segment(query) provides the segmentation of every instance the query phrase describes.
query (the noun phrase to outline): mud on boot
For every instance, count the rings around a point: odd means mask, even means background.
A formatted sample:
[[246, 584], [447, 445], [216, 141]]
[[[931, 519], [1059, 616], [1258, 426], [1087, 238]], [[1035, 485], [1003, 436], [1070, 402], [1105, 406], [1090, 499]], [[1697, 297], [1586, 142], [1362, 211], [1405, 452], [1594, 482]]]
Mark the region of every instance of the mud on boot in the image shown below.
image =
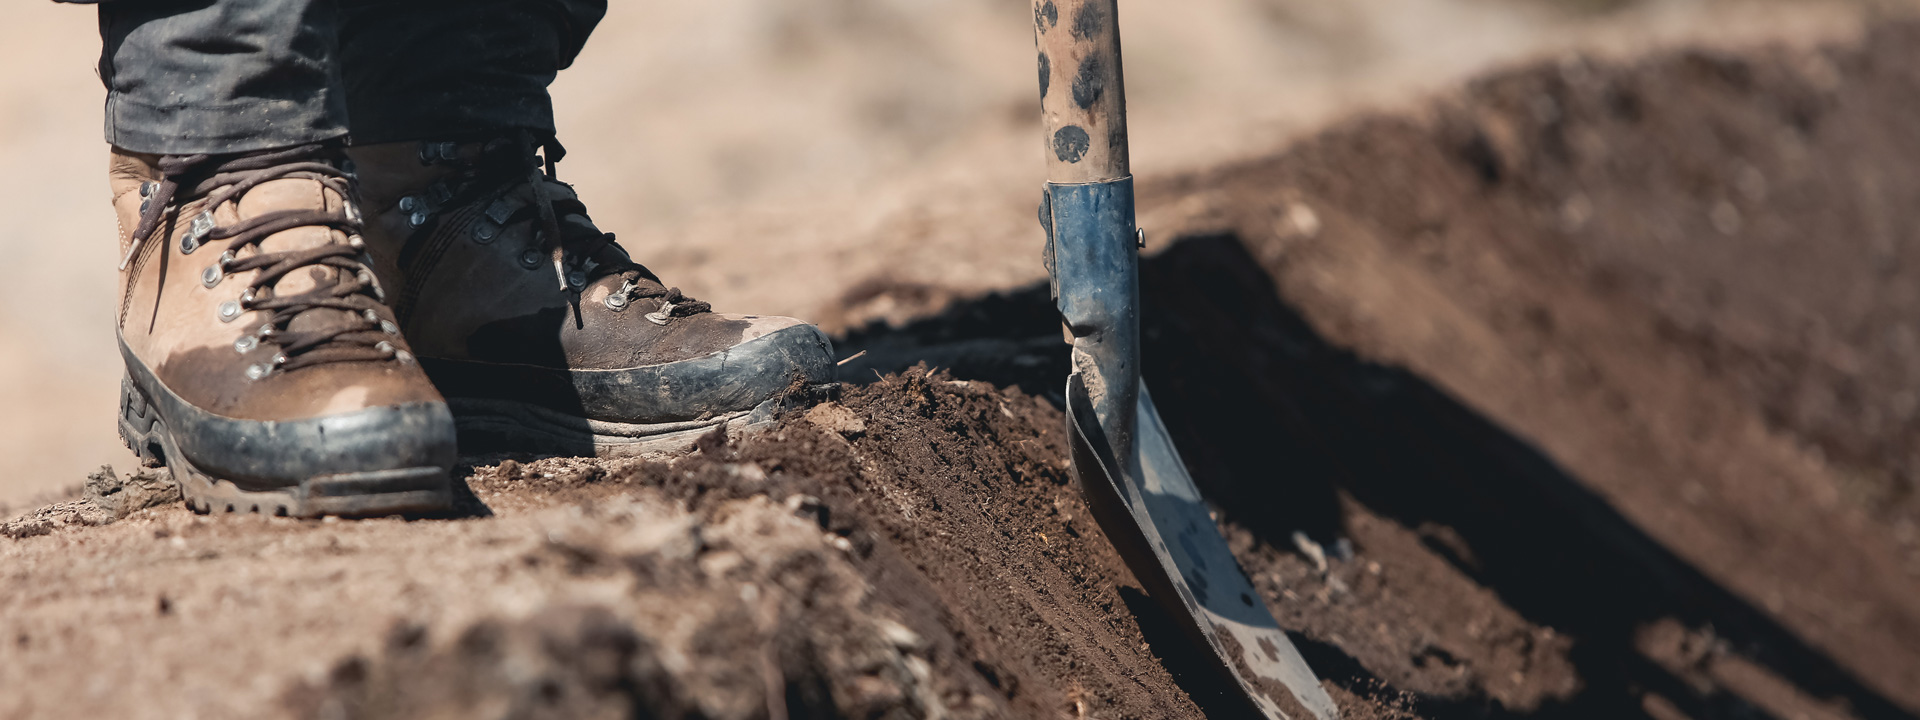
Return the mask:
[[665, 284], [592, 222], [574, 190], [554, 177], [563, 149], [523, 132], [482, 142], [397, 143], [350, 148], [369, 216], [367, 239], [378, 270], [395, 292], [394, 308], [424, 367], [454, 409], [463, 446], [475, 450], [513, 449], [574, 455], [616, 456], [683, 447], [712, 426], [744, 417], [795, 383], [827, 383], [835, 372], [830, 342], [819, 329], [792, 318], [717, 313]]
[[118, 319], [120, 347], [127, 368], [120, 421], [121, 436], [145, 463], [167, 466], [196, 511], [254, 512], [302, 517], [443, 511], [452, 505], [448, 469], [456, 458], [452, 415], [409, 351], [365, 257], [360, 218], [338, 148], [307, 146], [230, 156], [151, 156], [114, 149], [109, 178], [122, 230], [122, 297]]

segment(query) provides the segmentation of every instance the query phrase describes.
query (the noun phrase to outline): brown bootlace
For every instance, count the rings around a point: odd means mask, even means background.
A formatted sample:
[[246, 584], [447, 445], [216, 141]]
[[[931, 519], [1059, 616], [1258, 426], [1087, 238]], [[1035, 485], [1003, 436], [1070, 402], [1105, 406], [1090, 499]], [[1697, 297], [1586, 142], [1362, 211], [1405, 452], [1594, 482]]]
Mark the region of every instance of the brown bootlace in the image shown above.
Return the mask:
[[[531, 132], [523, 129], [517, 132], [516, 145], [522, 150], [523, 164], [540, 219], [540, 248], [551, 258], [558, 278], [560, 291], [574, 294], [576, 324], [580, 322], [577, 303], [580, 289], [598, 278], [617, 273], [622, 277], [622, 287], [614, 292], [621, 298], [617, 303], [621, 308], [636, 299], [663, 298], [660, 309], [645, 316], [652, 322], [664, 326], [672, 317], [682, 317], [711, 311], [711, 305], [684, 295], [678, 287], [669, 288], [651, 271], [637, 262], [619, 245], [613, 233], [567, 235], [560, 224], [560, 209], [546, 186], [550, 182], [557, 183], [557, 165], [566, 152], [555, 138], [537, 142]], [[585, 283], [570, 283], [571, 270], [577, 265], [583, 269]], [[576, 209], [585, 216], [584, 203]], [[641, 279], [653, 281], [642, 286]], [[580, 261], [570, 261], [570, 255]]]
[[[253, 336], [255, 342], [271, 342], [280, 348], [268, 367], [256, 366], [248, 374], [259, 378], [276, 368], [285, 371], [326, 363], [408, 358], [390, 342], [398, 329], [380, 318], [378, 294], [359, 235], [365, 225], [353, 209], [349, 176], [332, 163], [342, 155], [337, 147], [312, 145], [238, 156], [164, 156], [158, 163], [164, 179], [150, 194], [123, 268], [153, 233], [176, 196], [191, 198], [207, 195], [206, 206], [182, 239], [183, 252], [190, 253], [208, 240], [229, 241], [215, 264], [222, 276], [255, 270], [238, 303], [240, 311], [263, 311], [271, 313]], [[288, 178], [313, 179], [349, 199], [345, 212], [310, 209], [272, 211], [229, 226], [215, 226], [211, 217], [220, 204], [236, 200], [261, 183]], [[348, 234], [350, 242], [281, 252], [261, 252], [258, 246], [272, 234], [300, 227], [324, 227]], [[272, 286], [291, 273], [309, 267], [337, 268], [334, 281], [295, 295], [273, 296]], [[318, 309], [341, 310], [351, 315], [322, 329], [294, 331], [287, 328], [300, 315]], [[238, 252], [252, 246], [256, 253], [239, 259]], [[236, 347], [247, 347], [249, 342], [244, 336]]]

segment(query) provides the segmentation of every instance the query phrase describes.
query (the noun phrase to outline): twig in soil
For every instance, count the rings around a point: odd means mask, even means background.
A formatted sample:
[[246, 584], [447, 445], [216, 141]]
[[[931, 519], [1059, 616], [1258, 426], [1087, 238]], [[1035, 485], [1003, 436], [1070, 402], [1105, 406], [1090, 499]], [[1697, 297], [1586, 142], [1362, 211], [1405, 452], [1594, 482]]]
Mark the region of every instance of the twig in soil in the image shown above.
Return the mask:
[[854, 354], [837, 362], [835, 366], [842, 366], [867, 354], [868, 350], [862, 350]]

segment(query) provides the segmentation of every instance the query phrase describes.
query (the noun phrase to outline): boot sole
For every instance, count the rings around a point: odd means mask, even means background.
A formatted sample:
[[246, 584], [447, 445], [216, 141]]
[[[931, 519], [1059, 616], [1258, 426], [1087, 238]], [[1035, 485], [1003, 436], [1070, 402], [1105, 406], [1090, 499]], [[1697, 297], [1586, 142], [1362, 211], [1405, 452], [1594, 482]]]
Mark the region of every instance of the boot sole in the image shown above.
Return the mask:
[[447, 511], [453, 505], [448, 469], [433, 466], [323, 475], [310, 478], [296, 486], [259, 490], [247, 489], [199, 470], [180, 450], [158, 409], [131, 378], [123, 379], [123, 400], [119, 428], [123, 441], [149, 467], [167, 467], [181, 490], [186, 503], [195, 513], [250, 513], [312, 519], [325, 516], [362, 517]]
[[610, 422], [580, 417], [534, 404], [510, 400], [463, 398], [446, 398], [454, 416], [460, 448], [463, 453], [531, 452], [570, 456], [618, 458], [657, 453], [676, 453], [690, 449], [701, 436], [737, 420], [752, 420], [757, 410], [738, 411], [701, 420], [646, 424]]

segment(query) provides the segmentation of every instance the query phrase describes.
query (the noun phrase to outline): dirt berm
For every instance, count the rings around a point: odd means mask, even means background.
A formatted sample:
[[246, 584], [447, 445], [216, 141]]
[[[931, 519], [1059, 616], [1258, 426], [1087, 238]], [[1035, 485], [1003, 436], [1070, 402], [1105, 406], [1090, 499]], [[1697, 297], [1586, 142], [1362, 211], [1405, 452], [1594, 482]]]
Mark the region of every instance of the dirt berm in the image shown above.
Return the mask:
[[[1920, 421], [1920, 25], [1889, 22], [1839, 47], [1671, 53], [1625, 63], [1570, 58], [1492, 75], [1407, 113], [1353, 118], [1272, 156], [1144, 184], [1147, 379], [1246, 570], [1351, 717], [1912, 718], [1920, 708]], [[1058, 408], [1065, 350], [1043, 286], [963, 300], [912, 324], [855, 329], [840, 341], [844, 387], [797, 403], [774, 429], [730, 441], [715, 435], [686, 457], [602, 462], [560, 458], [473, 458], [461, 518], [327, 522], [195, 516], [171, 502], [146, 474], [122, 491], [30, 512], [0, 528], [0, 717], [853, 717], [1190, 718], [1223, 715], [1218, 693], [1091, 522], [1067, 473]], [[878, 284], [849, 293], [848, 305], [928, 289]]]

